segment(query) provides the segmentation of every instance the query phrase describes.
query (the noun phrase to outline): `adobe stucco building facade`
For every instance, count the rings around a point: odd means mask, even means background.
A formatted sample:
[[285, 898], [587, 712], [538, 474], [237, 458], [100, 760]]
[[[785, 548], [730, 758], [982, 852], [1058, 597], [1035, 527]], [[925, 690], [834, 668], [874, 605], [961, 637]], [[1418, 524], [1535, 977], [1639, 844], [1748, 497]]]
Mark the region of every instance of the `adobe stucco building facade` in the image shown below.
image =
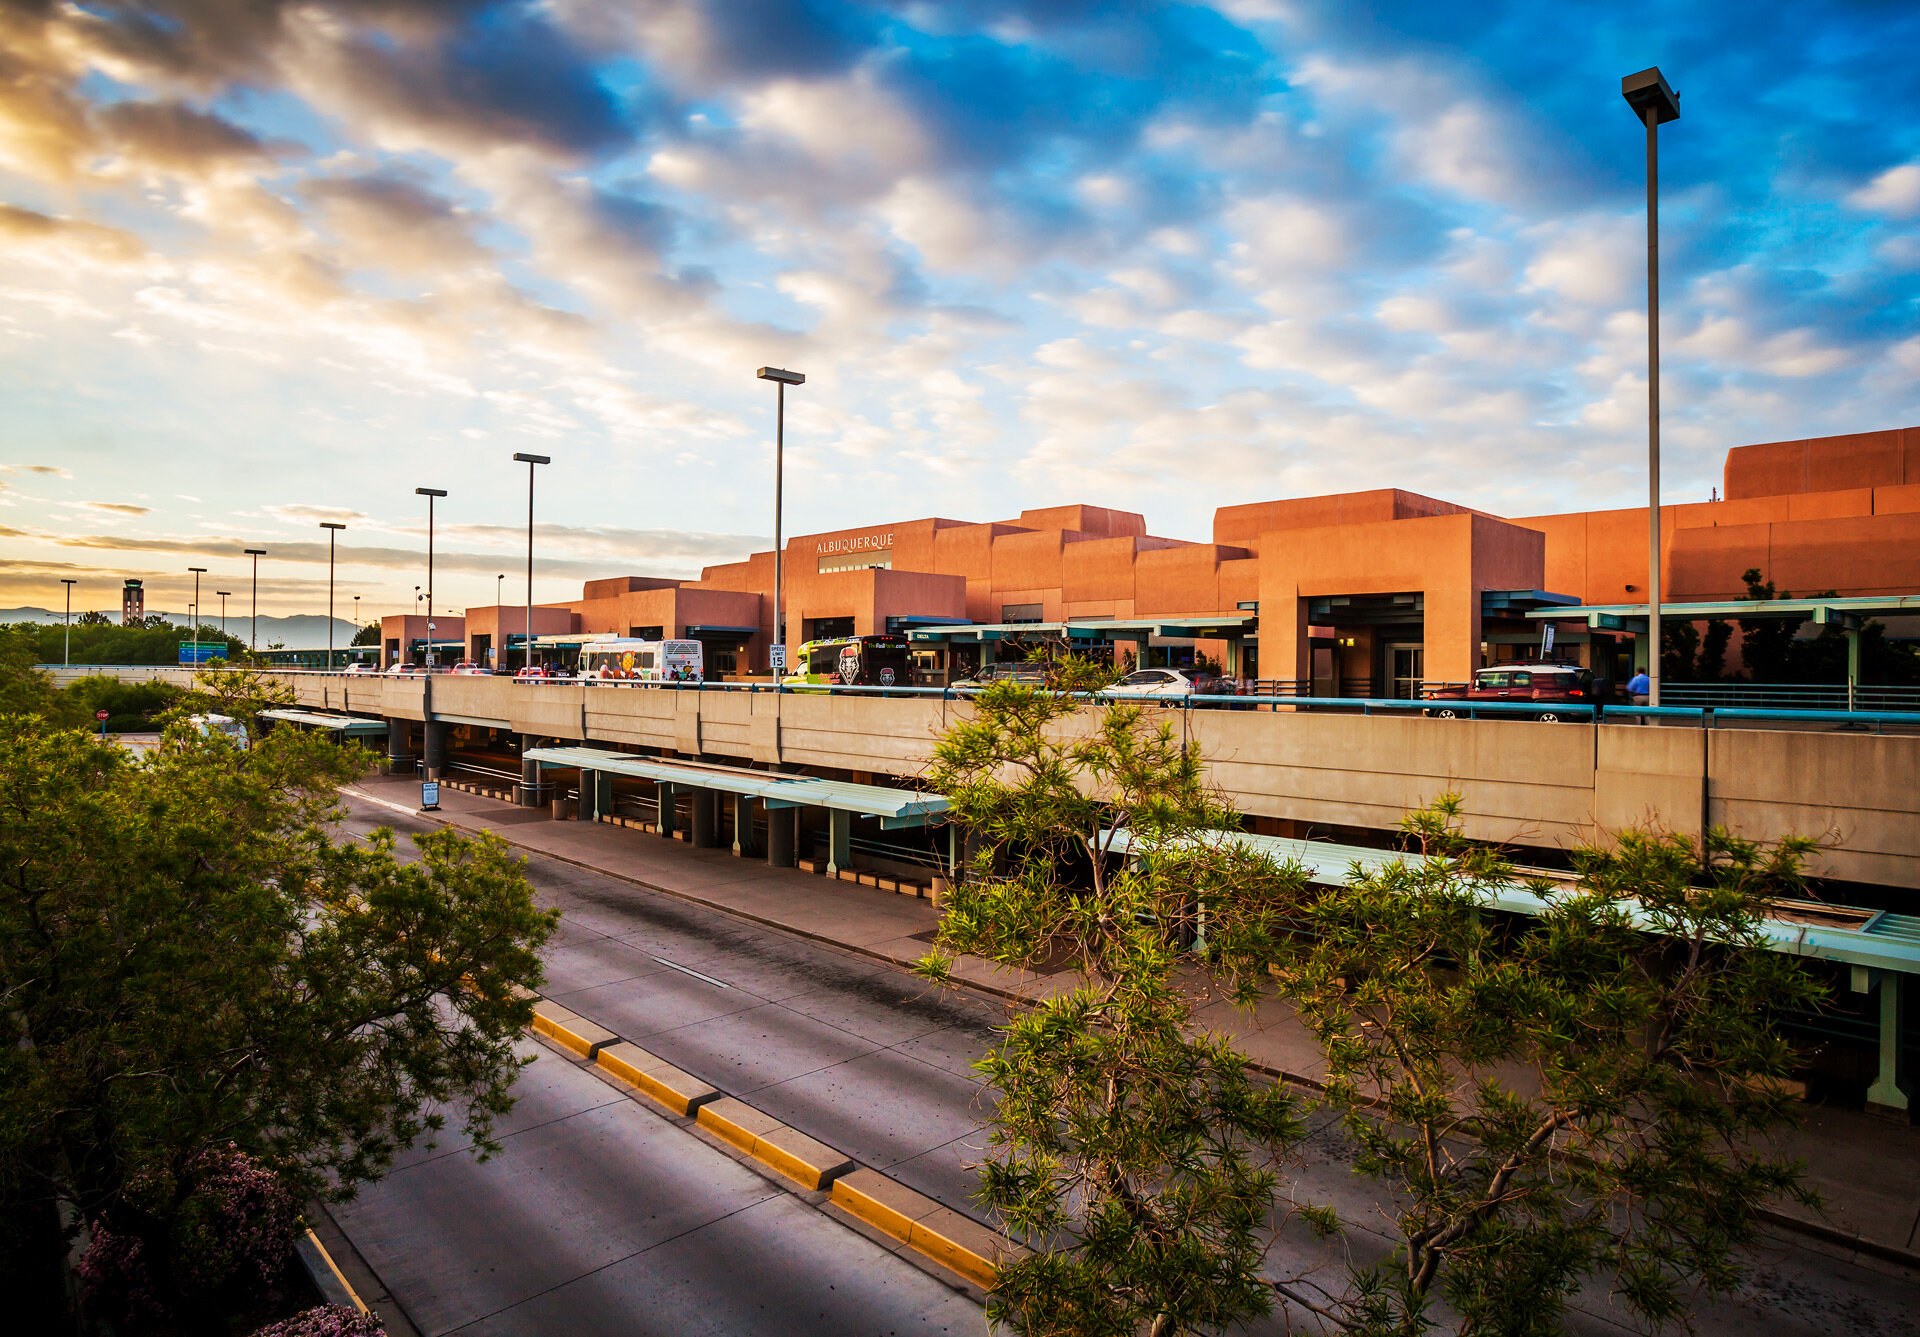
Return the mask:
[[[790, 645], [822, 635], [946, 629], [961, 624], [1076, 624], [1131, 651], [1175, 662], [1205, 653], [1243, 677], [1311, 681], [1316, 691], [1398, 695], [1414, 679], [1459, 681], [1483, 663], [1525, 655], [1541, 631], [1519, 615], [1562, 597], [1593, 605], [1645, 601], [1646, 513], [1636, 509], [1508, 518], [1393, 488], [1228, 506], [1216, 512], [1210, 543], [1151, 535], [1142, 515], [1082, 504], [1024, 511], [1015, 519], [983, 523], [927, 517], [792, 538], [785, 552], [784, 637]], [[1739, 597], [1747, 568], [1798, 594], [1885, 595], [1920, 591], [1920, 427], [1734, 448], [1725, 462], [1724, 500], [1663, 508], [1663, 598], [1673, 602]], [[534, 608], [535, 636], [595, 633], [701, 638], [712, 666], [729, 675], [766, 667], [771, 627], [772, 552], [705, 570], [697, 581], [623, 576], [589, 582], [579, 599]], [[465, 641], [467, 656], [485, 661], [498, 646], [517, 646], [524, 612], [516, 605], [468, 609], [465, 619], [440, 617], [438, 637]], [[1618, 675], [1635, 653], [1630, 638], [1575, 632], [1562, 654]], [[958, 672], [973, 661], [963, 632], [931, 667]], [[398, 616], [385, 619], [390, 654], [425, 633]], [[1187, 619], [1191, 626], [1135, 625], [1158, 619]]]

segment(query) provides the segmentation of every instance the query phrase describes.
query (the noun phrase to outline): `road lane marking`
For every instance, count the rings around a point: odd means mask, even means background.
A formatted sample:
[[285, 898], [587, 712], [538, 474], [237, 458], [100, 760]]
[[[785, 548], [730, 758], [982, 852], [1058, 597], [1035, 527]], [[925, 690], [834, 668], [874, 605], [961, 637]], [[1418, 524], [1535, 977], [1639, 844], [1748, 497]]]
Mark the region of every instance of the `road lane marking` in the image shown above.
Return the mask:
[[652, 956], [655, 961], [670, 968], [708, 983], [720, 988], [730, 989], [734, 986], [663, 958]]

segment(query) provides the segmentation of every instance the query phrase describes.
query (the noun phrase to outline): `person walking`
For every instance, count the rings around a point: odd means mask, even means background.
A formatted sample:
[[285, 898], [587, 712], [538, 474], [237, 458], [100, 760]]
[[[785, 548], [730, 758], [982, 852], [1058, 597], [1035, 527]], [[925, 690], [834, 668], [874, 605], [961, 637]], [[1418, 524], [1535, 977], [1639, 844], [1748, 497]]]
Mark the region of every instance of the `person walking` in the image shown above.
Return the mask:
[[1647, 671], [1643, 669], [1636, 672], [1627, 685], [1627, 690], [1633, 705], [1644, 706], [1648, 704], [1650, 695], [1650, 677]]

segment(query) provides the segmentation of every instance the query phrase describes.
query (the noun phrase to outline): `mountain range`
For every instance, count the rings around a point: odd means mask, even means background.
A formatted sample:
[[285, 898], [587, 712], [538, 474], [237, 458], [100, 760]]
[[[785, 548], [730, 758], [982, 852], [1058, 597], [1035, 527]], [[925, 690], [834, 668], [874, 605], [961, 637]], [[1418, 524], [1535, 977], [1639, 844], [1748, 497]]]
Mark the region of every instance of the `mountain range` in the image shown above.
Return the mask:
[[[328, 618], [318, 615], [262, 616], [258, 620], [258, 646], [263, 649], [276, 642], [288, 649], [326, 649]], [[23, 622], [59, 624], [63, 619], [62, 612], [36, 607], [0, 609], [0, 624]], [[346, 647], [358, 630], [351, 621], [337, 618], [333, 620], [335, 647]], [[229, 615], [227, 629], [231, 635], [245, 640], [251, 632], [247, 617]], [[149, 609], [149, 615], [156, 613], [183, 627], [188, 624], [184, 614]], [[119, 609], [103, 610], [116, 625], [119, 621]], [[219, 626], [219, 617], [205, 619], [207, 625]], [[75, 610], [76, 622], [83, 610]]]

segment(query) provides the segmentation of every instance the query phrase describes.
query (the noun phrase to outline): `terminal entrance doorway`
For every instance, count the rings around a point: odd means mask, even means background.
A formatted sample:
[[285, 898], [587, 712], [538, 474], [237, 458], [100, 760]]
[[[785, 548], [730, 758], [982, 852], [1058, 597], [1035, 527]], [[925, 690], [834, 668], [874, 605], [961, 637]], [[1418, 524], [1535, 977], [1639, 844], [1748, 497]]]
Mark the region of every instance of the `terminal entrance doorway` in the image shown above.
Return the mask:
[[1424, 645], [1419, 643], [1388, 643], [1382, 647], [1389, 699], [1418, 699], [1424, 678]]

